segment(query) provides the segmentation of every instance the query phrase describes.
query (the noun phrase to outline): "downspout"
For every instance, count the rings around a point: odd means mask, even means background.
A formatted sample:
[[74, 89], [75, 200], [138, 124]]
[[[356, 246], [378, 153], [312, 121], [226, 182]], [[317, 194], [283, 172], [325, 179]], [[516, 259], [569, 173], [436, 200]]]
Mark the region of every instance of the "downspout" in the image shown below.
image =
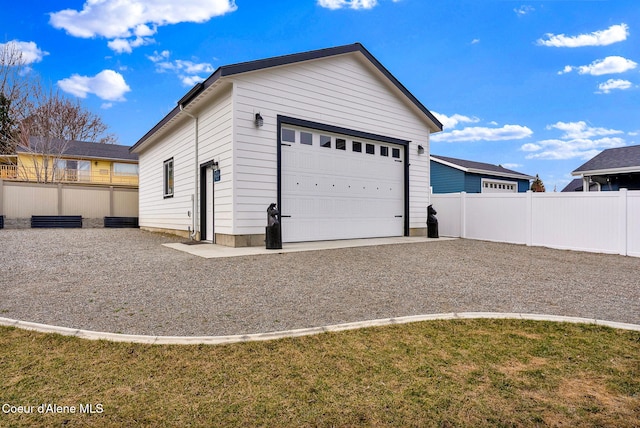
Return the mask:
[[191, 213], [192, 219], [192, 226], [189, 231], [189, 239], [192, 240], [196, 237], [197, 233], [197, 211], [198, 198], [197, 198], [199, 190], [198, 185], [199, 170], [198, 157], [199, 135], [199, 121], [198, 117], [194, 115], [183, 109], [183, 105], [181, 102], [179, 105], [179, 110], [195, 120], [195, 143], [194, 152], [195, 150], [194, 159], [195, 157], [194, 193], [192, 196], [192, 200], [193, 204]]

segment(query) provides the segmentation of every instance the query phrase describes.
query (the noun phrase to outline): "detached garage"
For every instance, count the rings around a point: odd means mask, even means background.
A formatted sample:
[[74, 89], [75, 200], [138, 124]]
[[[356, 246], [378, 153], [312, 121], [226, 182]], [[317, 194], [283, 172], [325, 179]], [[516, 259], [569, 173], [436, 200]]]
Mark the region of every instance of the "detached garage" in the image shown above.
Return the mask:
[[139, 154], [140, 175], [139, 224], [142, 229], [168, 232], [229, 246], [264, 246], [267, 207], [275, 201], [280, 211], [283, 242], [293, 242], [395, 236], [425, 235], [429, 189], [429, 139], [431, 133], [441, 131], [443, 125], [359, 43], [332, 48], [220, 67], [204, 82], [197, 85], [182, 98], [174, 109], [132, 147], [132, 151]]

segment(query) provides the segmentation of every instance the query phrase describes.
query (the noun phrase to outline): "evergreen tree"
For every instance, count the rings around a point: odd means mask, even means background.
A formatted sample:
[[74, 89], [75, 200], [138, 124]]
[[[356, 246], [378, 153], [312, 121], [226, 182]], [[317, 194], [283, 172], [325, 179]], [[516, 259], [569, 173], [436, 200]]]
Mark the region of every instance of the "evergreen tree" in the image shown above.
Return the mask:
[[542, 181], [539, 177], [537, 173], [535, 179], [531, 185], [531, 190], [534, 192], [545, 192], [545, 187]]

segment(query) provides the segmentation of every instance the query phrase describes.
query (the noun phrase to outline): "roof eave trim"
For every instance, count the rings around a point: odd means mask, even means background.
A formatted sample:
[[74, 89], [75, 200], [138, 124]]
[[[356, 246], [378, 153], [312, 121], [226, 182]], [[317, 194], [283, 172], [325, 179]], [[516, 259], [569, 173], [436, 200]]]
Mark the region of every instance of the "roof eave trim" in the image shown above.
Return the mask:
[[576, 170], [572, 172], [572, 176], [579, 176], [577, 177], [600, 175], [607, 175], [623, 173], [634, 173], [640, 172], [640, 165], [634, 166], [620, 168], [616, 168], [593, 170], [588, 170], [580, 171]]
[[467, 168], [438, 158], [432, 155], [429, 160], [432, 160], [443, 165], [457, 169], [464, 172], [471, 173], [489, 175], [499, 177], [513, 178], [520, 179], [524, 179], [531, 180], [535, 178], [535, 177], [524, 174], [511, 173], [496, 171], [482, 169], [472, 168]]
[[488, 170], [474, 169], [469, 169], [467, 172], [472, 173], [495, 176], [496, 177], [500, 177], [518, 179], [523, 179], [530, 180], [535, 179], [535, 177], [522, 174], [518, 174], [506, 173]]

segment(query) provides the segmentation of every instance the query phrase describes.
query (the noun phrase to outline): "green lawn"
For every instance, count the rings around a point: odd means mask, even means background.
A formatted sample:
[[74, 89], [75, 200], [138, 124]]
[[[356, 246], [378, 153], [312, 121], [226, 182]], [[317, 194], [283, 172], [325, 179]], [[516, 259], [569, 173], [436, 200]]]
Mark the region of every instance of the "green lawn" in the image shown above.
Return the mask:
[[[526, 426], [593, 427], [640, 427], [640, 332], [615, 330], [601, 326], [513, 320], [455, 320], [424, 322], [317, 335], [293, 339], [214, 346], [145, 345], [91, 341], [0, 327], [0, 426], [328, 426], [513, 427]], [[17, 413], [20, 405], [34, 410], [33, 414]], [[37, 413], [41, 410], [53, 410], [56, 404], [63, 413]]]

